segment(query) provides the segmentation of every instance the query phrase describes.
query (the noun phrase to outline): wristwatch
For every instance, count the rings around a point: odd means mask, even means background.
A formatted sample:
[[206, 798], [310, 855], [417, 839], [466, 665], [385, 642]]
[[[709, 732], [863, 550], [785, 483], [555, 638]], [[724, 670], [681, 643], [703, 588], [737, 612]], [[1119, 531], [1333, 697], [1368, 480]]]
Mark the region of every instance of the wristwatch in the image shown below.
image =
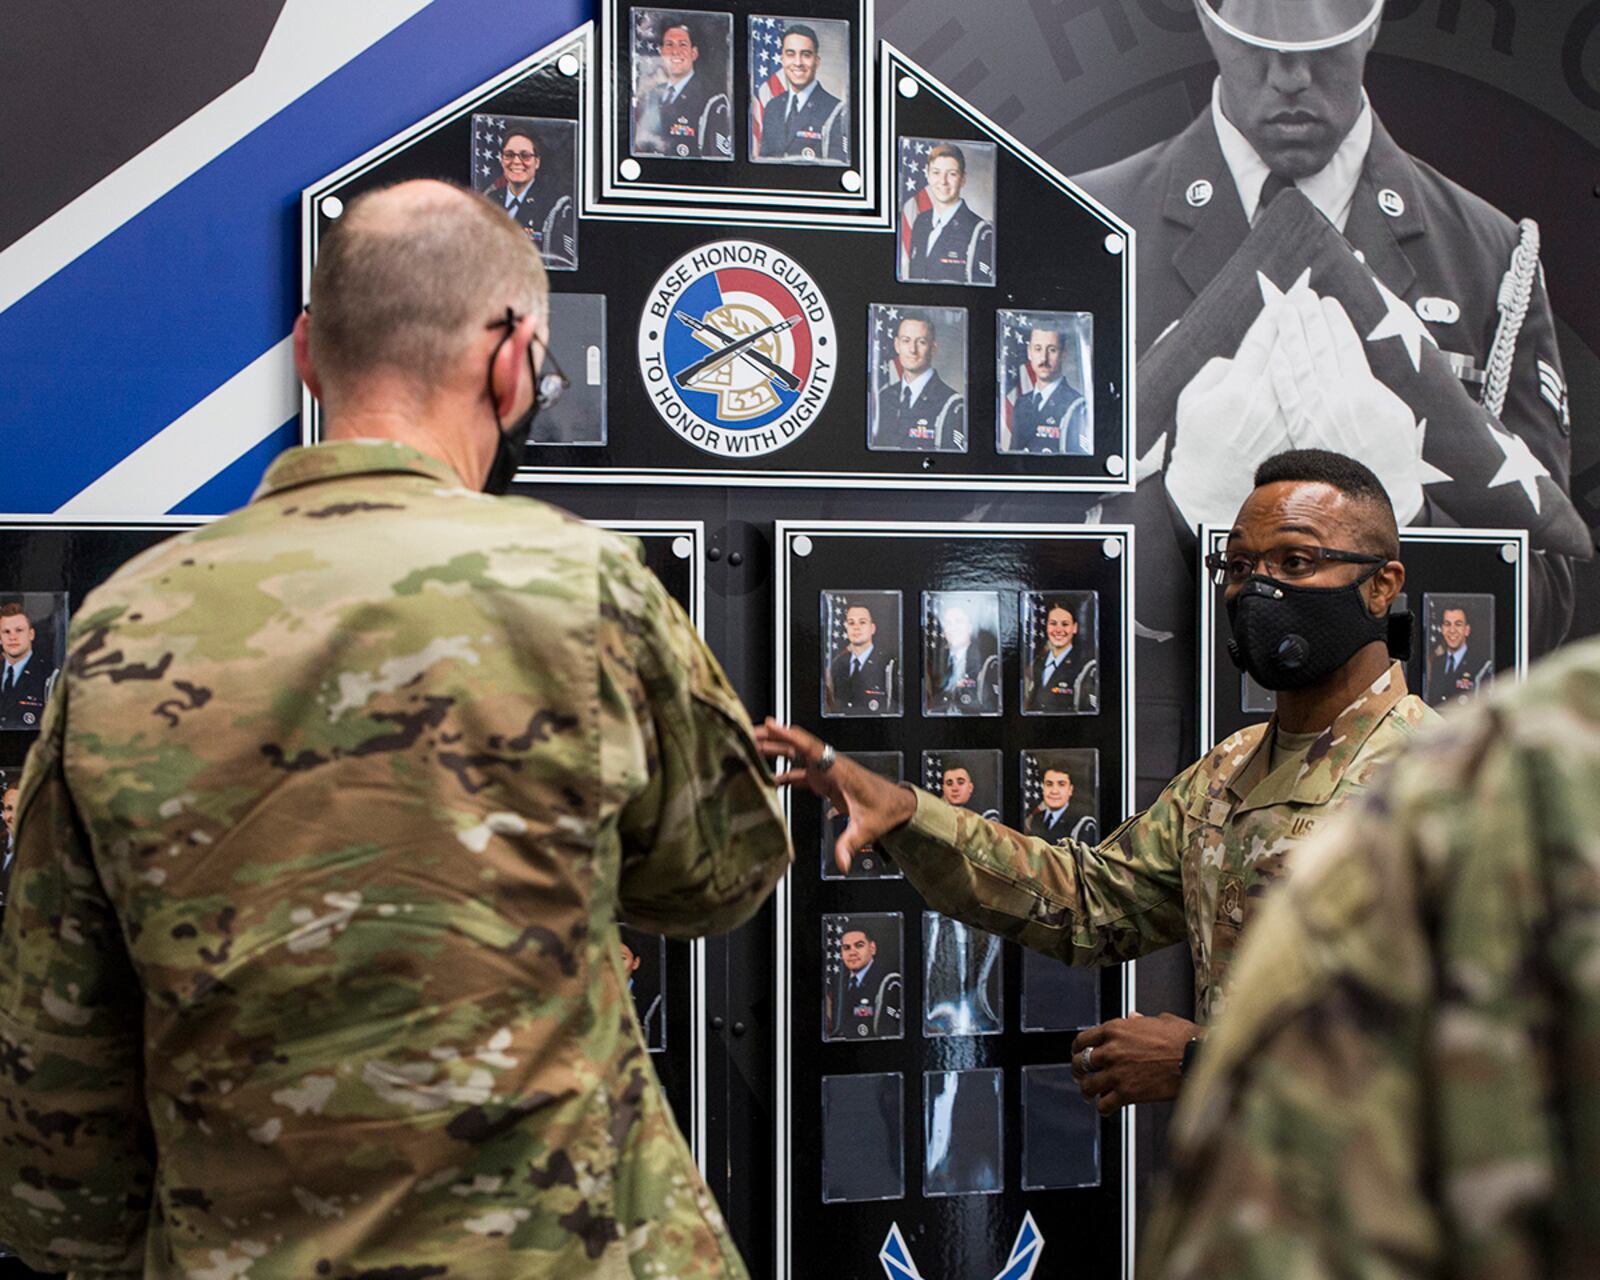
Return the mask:
[[1198, 1059], [1202, 1041], [1201, 1037], [1196, 1036], [1191, 1038], [1185, 1046], [1180, 1064], [1180, 1078], [1186, 1078], [1191, 1072]]

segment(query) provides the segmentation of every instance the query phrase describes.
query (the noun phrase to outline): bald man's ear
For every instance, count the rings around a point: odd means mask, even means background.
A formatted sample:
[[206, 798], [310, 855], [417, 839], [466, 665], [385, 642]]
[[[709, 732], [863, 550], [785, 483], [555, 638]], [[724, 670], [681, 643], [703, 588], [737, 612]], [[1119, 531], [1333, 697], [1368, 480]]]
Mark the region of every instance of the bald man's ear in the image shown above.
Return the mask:
[[309, 330], [309, 310], [302, 312], [297, 319], [293, 331], [293, 353], [296, 370], [299, 377], [315, 399], [322, 401], [322, 388], [320, 378], [315, 366], [310, 347]]
[[[499, 344], [491, 369], [491, 382], [496, 410], [502, 422], [510, 422], [518, 416], [518, 406], [525, 394], [531, 397], [536, 389], [526, 385], [529, 381], [529, 347], [538, 333], [539, 319], [531, 313], [520, 320], [507, 340]], [[540, 353], [535, 350], [535, 364]]]
[[1382, 616], [1387, 614], [1396, 598], [1404, 588], [1406, 573], [1402, 563], [1392, 560], [1381, 567], [1368, 583], [1369, 593], [1369, 608], [1374, 616]]

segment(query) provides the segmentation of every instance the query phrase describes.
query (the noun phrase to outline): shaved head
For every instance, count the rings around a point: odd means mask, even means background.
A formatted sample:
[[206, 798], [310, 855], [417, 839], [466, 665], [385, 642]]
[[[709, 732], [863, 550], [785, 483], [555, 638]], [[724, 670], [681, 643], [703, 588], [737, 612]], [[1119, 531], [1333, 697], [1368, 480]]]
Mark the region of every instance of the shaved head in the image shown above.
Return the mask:
[[525, 233], [481, 196], [448, 183], [421, 179], [366, 193], [355, 199], [322, 240], [311, 283], [310, 343], [327, 398], [333, 399], [368, 375], [380, 372], [404, 375], [426, 392], [453, 377], [457, 365], [488, 323], [510, 309], [518, 315], [544, 316], [549, 293], [541, 256]]

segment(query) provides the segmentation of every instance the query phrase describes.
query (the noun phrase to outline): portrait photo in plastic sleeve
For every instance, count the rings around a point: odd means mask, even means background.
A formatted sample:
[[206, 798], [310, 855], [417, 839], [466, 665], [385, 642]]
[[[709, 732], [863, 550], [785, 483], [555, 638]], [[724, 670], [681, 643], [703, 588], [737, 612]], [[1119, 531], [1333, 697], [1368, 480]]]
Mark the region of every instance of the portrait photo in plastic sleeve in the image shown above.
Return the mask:
[[1003, 1030], [1002, 946], [1000, 937], [932, 911], [922, 912], [923, 967], [923, 1035], [929, 1037], [995, 1035]]
[[751, 75], [748, 141], [750, 159], [757, 163], [846, 165], [850, 163], [851, 30], [848, 21], [778, 16], [751, 16], [748, 21], [748, 64]]
[[899, 1199], [905, 1195], [904, 1154], [904, 1077], [898, 1072], [823, 1076], [822, 1081], [822, 1199], [824, 1203], [860, 1202]]
[[1087, 312], [999, 310], [996, 316], [997, 398], [996, 411], [996, 448], [1000, 453], [1087, 457], [1094, 454], [1094, 424], [1092, 370], [1093, 316]]
[[578, 269], [576, 126], [574, 121], [533, 117], [474, 114], [472, 118], [472, 185], [528, 234], [550, 271], [570, 271]]
[[665, 938], [622, 925], [619, 929], [621, 937], [621, 956], [630, 994], [649, 1052], [658, 1052], [666, 1050], [666, 975], [667, 953]]
[[898, 140], [898, 196], [899, 204], [897, 279], [903, 283], [930, 283], [995, 286], [997, 149], [994, 144], [963, 140], [904, 137]]
[[998, 750], [940, 750], [925, 750], [922, 755], [923, 787], [952, 805], [969, 810], [988, 820], [1001, 821], [1002, 771], [1002, 753]]
[[[853, 856], [848, 874], [839, 872], [834, 852], [836, 844], [848, 824], [848, 815], [835, 809], [830, 800], [819, 798], [823, 814], [821, 845], [821, 874], [823, 879], [848, 879], [853, 880], [903, 878], [887, 852], [872, 842], [864, 846]], [[899, 752], [839, 752], [840, 755], [897, 784], [904, 780], [903, 755]]]
[[37, 731], [65, 658], [69, 604], [67, 592], [8, 592], [0, 589], [0, 725], [0, 730]]
[[1100, 839], [1098, 808], [1098, 774], [1099, 752], [1094, 749], [1027, 750], [1021, 753], [1021, 781], [1024, 833], [1060, 845], [1070, 840], [1096, 845]]
[[558, 368], [568, 376], [569, 384], [554, 401], [536, 414], [528, 445], [572, 445], [595, 446], [607, 444], [606, 347], [606, 298], [599, 294], [569, 294], [553, 292], [549, 296], [549, 354]]
[[1036, 1191], [1101, 1185], [1098, 1111], [1082, 1096], [1068, 1064], [1026, 1066], [1022, 1068], [1022, 1126], [1023, 1138], [1022, 1181], [1024, 1191]]
[[694, 160], [732, 161], [733, 23], [732, 14], [673, 9], [635, 8], [631, 10], [632, 34], [631, 63], [632, 91], [630, 151], [633, 156]]
[[1493, 684], [1495, 669], [1495, 596], [1488, 594], [1463, 593], [1424, 593], [1423, 608], [1427, 653], [1424, 681], [1424, 701], [1435, 707], [1445, 707], [1470, 700]]
[[908, 306], [903, 304], [873, 304], [869, 306], [869, 358], [868, 447], [874, 451], [967, 453], [968, 317], [965, 308]]
[[823, 1036], [824, 1041], [901, 1039], [903, 1035], [903, 922], [900, 913], [850, 913], [823, 916], [823, 975], [824, 979]]
[[901, 633], [902, 599], [899, 591], [860, 590], [825, 590], [820, 595], [822, 650], [820, 657], [823, 672], [821, 714], [825, 717], [897, 717], [903, 715], [902, 637]]
[[1003, 1072], [998, 1068], [924, 1072], [924, 1144], [923, 1195], [930, 1197], [1000, 1193], [1004, 1188], [1003, 1136]]
[[923, 706], [927, 716], [999, 716], [1002, 712], [999, 595], [993, 592], [933, 591], [922, 594]]
[[1022, 708], [1025, 715], [1091, 715], [1099, 712], [1098, 595], [1091, 591], [1024, 592], [1021, 597]]
[[1074, 1031], [1100, 1023], [1100, 992], [1101, 970], [1096, 967], [1075, 967], [1030, 948], [1021, 948], [1022, 966], [1021, 1029], [1025, 1032]]

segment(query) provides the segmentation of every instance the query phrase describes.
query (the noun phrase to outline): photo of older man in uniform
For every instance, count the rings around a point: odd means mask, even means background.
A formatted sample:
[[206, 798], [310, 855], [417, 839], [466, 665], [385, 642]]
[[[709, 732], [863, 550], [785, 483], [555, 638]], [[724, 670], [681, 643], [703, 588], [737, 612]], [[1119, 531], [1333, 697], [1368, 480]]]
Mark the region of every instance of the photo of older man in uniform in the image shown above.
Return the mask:
[[[877, 390], [871, 401], [869, 420], [869, 449], [892, 451], [966, 452], [968, 444], [965, 395], [966, 314], [957, 308], [916, 309], [876, 304], [869, 309], [873, 336], [872, 367]], [[946, 363], [960, 375], [961, 391], [948, 383], [935, 366], [941, 354], [941, 325], [948, 329], [955, 354]]]
[[[750, 138], [752, 158], [758, 162], [848, 164], [850, 160], [850, 118], [846, 98], [849, 92], [849, 23], [818, 20], [804, 21], [781, 18], [752, 17], [749, 21], [752, 88], [750, 104]], [[844, 50], [842, 65], [835, 69], [823, 55], [819, 31], [835, 38], [833, 43]], [[822, 84], [822, 76], [831, 74], [840, 92], [834, 93]]]
[[[1144, 356], [1228, 264], [1277, 196], [1293, 187], [1327, 220], [1398, 304], [1393, 310], [1395, 334], [1438, 346], [1494, 430], [1469, 447], [1497, 460], [1500, 446], [1528, 477], [1545, 472], [1561, 491], [1569, 489], [1570, 427], [1565, 378], [1532, 224], [1519, 223], [1401, 148], [1378, 117], [1363, 87], [1367, 60], [1380, 31], [1383, 0], [1198, 0], [1202, 31], [1219, 66], [1210, 106], [1182, 133], [1112, 165], [1076, 176], [1075, 182], [1134, 226], [1138, 239], [1138, 348]], [[1431, 523], [1429, 493], [1410, 480], [1415, 461], [1385, 469], [1383, 459], [1422, 449], [1414, 419], [1381, 410], [1393, 400], [1361, 354], [1367, 335], [1341, 343], [1337, 328], [1312, 317], [1308, 347], [1292, 322], [1287, 337], [1265, 332], [1259, 345], [1221, 351], [1182, 401], [1164, 482], [1186, 525], [1229, 522], [1241, 493], [1222, 484], [1224, 469], [1248, 471], [1279, 447], [1326, 447], [1368, 460], [1388, 484], [1400, 523]], [[1532, 563], [1533, 650], [1546, 650], [1564, 635], [1572, 610], [1572, 569], [1563, 555], [1548, 550]], [[1251, 446], [1251, 405], [1270, 416], [1283, 395], [1290, 399], [1282, 414], [1297, 426], [1292, 440]], [[1434, 418], [1426, 423], [1426, 439], [1436, 447], [1468, 435], [1469, 423]], [[1469, 523], [1520, 525], [1534, 510], [1508, 507], [1504, 518], [1487, 513]], [[1483, 490], [1484, 504], [1521, 502], [1518, 484]], [[1142, 449], [1172, 424], [1142, 422]], [[1511, 321], [1502, 325], [1501, 298], [1512, 300]]]
[[[804, 784], [852, 815], [834, 853], [845, 866], [858, 843], [880, 842], [931, 907], [1076, 966], [1117, 964], [1187, 939], [1194, 965], [1195, 1022], [1173, 1013], [1114, 1019], [1080, 1033], [1073, 1045], [1073, 1074], [1104, 1115], [1130, 1103], [1172, 1100], [1202, 1047], [1208, 1024], [1225, 1013], [1231, 964], [1269, 887], [1293, 870], [1295, 851], [1331, 814], [1372, 785], [1418, 729], [1439, 717], [1406, 689], [1405, 666], [1389, 652], [1389, 609], [1406, 579], [1392, 507], [1378, 478], [1360, 463], [1323, 450], [1280, 454], [1258, 469], [1255, 488], [1232, 522], [1225, 550], [1207, 560], [1211, 580], [1223, 593], [1239, 663], [1279, 695], [1273, 718], [1235, 733], [1175, 777], [1148, 809], [1128, 819], [1098, 845], [1076, 840], [1061, 846], [1005, 828], [916, 788], [894, 786], [838, 757], [838, 753], [805, 730], [768, 720], [757, 734], [769, 755], [793, 762], [779, 783]], [[1277, 643], [1289, 633], [1310, 637], [1304, 648]]]
[[0, 729], [35, 730], [39, 728], [47, 701], [54, 687], [58, 672], [51, 655], [43, 652], [36, 645], [38, 631], [23, 602], [12, 600], [0, 606], [0, 700]]
[[1423, 605], [1429, 643], [1424, 696], [1430, 705], [1442, 708], [1469, 700], [1493, 683], [1495, 672], [1493, 595], [1432, 595], [1425, 595]]
[[733, 147], [730, 101], [732, 90], [732, 15], [649, 9], [634, 10], [633, 72], [634, 94], [630, 149], [635, 156], [732, 161]]
[[825, 1040], [899, 1039], [902, 1034], [902, 1006], [903, 986], [900, 971], [900, 916], [886, 915], [824, 916], [825, 968], [831, 976], [825, 989]]
[[1085, 391], [1090, 372], [1088, 331], [1093, 317], [1077, 313], [1022, 313], [1002, 310], [997, 316], [997, 342], [1000, 364], [996, 434], [1000, 452], [1089, 457], [1094, 452], [1092, 403]]
[[[1099, 710], [1099, 668], [1093, 620], [1094, 594], [1052, 595], [1026, 592], [1022, 598], [1022, 628], [1025, 657], [1023, 676], [1024, 714], [1087, 714]], [[1038, 620], [1043, 613], [1042, 629]]]
[[[906, 197], [901, 212], [898, 279], [906, 283], [947, 283], [991, 286], [995, 284], [995, 228], [993, 218], [996, 153], [993, 144], [902, 137], [899, 157], [900, 189]], [[986, 217], [968, 201], [969, 165], [982, 167], [990, 216]]]
[[[575, 165], [576, 125], [572, 121], [481, 115], [473, 115], [473, 184], [527, 232], [549, 270], [574, 270], [578, 268]], [[563, 183], [551, 161], [558, 163], [566, 178]]]

